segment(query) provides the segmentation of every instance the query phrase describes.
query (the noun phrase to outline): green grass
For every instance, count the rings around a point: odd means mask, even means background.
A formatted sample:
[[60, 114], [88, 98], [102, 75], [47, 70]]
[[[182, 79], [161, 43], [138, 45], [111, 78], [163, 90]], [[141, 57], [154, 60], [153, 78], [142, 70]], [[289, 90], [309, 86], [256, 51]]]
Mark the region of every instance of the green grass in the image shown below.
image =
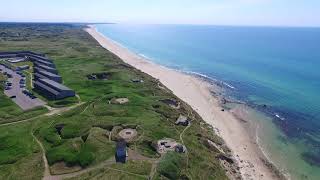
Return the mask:
[[[37, 118], [33, 126], [34, 133], [43, 144], [46, 151], [46, 156], [50, 165], [63, 161], [69, 166], [78, 165], [84, 167], [91, 167], [111, 158], [115, 152], [115, 142], [109, 140], [106, 134], [114, 127], [121, 128], [130, 126], [137, 127], [139, 136], [137, 141], [128, 144], [130, 148], [147, 157], [159, 158], [153, 146], [161, 138], [172, 138], [180, 143], [180, 134], [185, 127], [173, 125], [180, 114], [191, 115], [192, 125], [186, 132], [183, 139], [188, 149], [188, 156], [174, 153], [168, 154], [160, 164], [160, 170], [155, 178], [165, 177], [174, 179], [178, 177], [187, 177], [194, 179], [226, 179], [224, 171], [215, 157], [219, 153], [209, 149], [203, 144], [203, 140], [210, 139], [219, 144], [223, 143], [209, 128], [205, 130], [200, 128], [201, 118], [186, 104], [182, 102], [180, 110], [173, 109], [159, 100], [173, 98], [177, 99], [174, 95], [159, 88], [158, 81], [126, 64], [116, 56], [102, 48], [92, 37], [82, 30], [80, 26], [64, 25], [5, 25], [4, 29], [7, 33], [5, 37], [0, 37], [0, 51], [17, 50], [28, 50], [45, 53], [54, 60], [58, 70], [63, 79], [65, 85], [75, 90], [84, 104], [60, 115]], [[24, 113], [20, 110], [7, 98], [0, 93], [0, 122], [21, 120], [41, 114], [43, 110], [34, 110]], [[103, 178], [122, 179], [146, 179], [140, 176], [124, 173], [106, 168], [102, 168], [85, 174], [77, 179], [99, 179]], [[146, 161], [141, 162], [130, 162], [126, 164], [118, 164], [111, 167], [144, 175], [149, 175], [151, 166]], [[48, 101], [49, 105], [57, 107], [68, 106], [79, 101], [75, 97], [59, 101]], [[86, 75], [103, 72], [111, 74], [110, 79], [106, 80], [88, 80]], [[109, 103], [110, 99], [126, 97], [131, 101], [122, 105]], [[19, 157], [24, 154], [13, 146], [9, 148], [17, 152], [13, 157]], [[60, 136], [56, 129], [55, 125], [64, 125]], [[131, 79], [142, 79], [144, 83], [132, 83]], [[9, 35], [13, 32], [21, 32], [19, 37]], [[164, 171], [171, 168], [175, 171], [165, 175]], [[18, 136], [13, 136], [10, 141], [18, 141]], [[7, 141], [10, 137], [4, 136], [2, 141]], [[25, 148], [32, 152], [30, 145]]]
[[182, 155], [178, 153], [174, 152], [170, 152], [164, 155], [164, 156], [159, 163], [158, 170], [160, 177], [163, 176], [169, 179], [178, 179], [183, 176], [182, 171], [186, 166], [186, 161], [183, 159], [186, 158]]
[[0, 127], [0, 142], [0, 179], [19, 179], [22, 177], [25, 179], [40, 179], [43, 173], [43, 165], [39, 146], [36, 143], [31, 135], [32, 123], [25, 123], [23, 124]]
[[115, 164], [110, 166], [110, 169], [106, 168], [97, 169], [73, 178], [68, 179], [72, 180], [97, 179], [111, 179], [134, 180], [147, 179], [151, 170], [151, 168], [152, 164], [148, 162], [144, 161], [129, 161], [125, 164]]

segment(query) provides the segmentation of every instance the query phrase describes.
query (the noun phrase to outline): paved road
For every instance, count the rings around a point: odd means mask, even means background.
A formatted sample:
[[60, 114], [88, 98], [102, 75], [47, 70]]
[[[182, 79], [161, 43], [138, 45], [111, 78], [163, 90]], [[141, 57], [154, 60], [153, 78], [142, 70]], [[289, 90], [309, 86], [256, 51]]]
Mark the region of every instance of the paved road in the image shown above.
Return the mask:
[[42, 106], [46, 104], [45, 102], [38, 98], [34, 99], [32, 99], [24, 94], [22, 93], [23, 89], [24, 88], [20, 88], [20, 84], [19, 83], [21, 79], [22, 79], [20, 75], [16, 74], [15, 72], [10, 69], [6, 68], [2, 65], [0, 65], [0, 69], [2, 69], [2, 73], [5, 72], [6, 72], [14, 77], [8, 79], [8, 81], [12, 83], [12, 88], [9, 90], [5, 90], [4, 92], [8, 97], [15, 96], [17, 97], [12, 99], [19, 107], [20, 107], [24, 110], [27, 110], [32, 109], [36, 107]]

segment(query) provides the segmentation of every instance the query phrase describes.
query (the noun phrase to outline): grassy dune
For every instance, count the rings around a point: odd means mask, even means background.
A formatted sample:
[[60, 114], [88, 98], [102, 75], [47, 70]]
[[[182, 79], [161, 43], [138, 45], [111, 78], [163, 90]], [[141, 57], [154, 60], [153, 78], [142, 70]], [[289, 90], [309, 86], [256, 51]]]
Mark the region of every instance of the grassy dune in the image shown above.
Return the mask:
[[[46, 53], [55, 63], [60, 74], [63, 78], [64, 84], [75, 90], [84, 104], [70, 111], [49, 117], [45, 116], [37, 118], [31, 123], [1, 127], [2, 131], [9, 131], [0, 135], [2, 142], [6, 142], [5, 146], [0, 145], [0, 173], [4, 178], [16, 174], [12, 171], [6, 171], [9, 167], [13, 169], [30, 167], [23, 163], [27, 160], [31, 162], [39, 161], [39, 150], [31, 136], [31, 131], [43, 143], [50, 167], [62, 162], [70, 167], [77, 166], [84, 168], [93, 167], [112, 158], [115, 152], [115, 140], [119, 131], [124, 128], [136, 128], [138, 132], [138, 138], [129, 144], [129, 148], [146, 158], [158, 159], [159, 163], [155, 173], [154, 179], [175, 179], [179, 178], [196, 179], [226, 179], [225, 171], [220, 165], [216, 157], [220, 152], [204, 145], [205, 141], [209, 139], [218, 144], [223, 144], [222, 140], [214, 134], [211, 128], [203, 122], [201, 118], [186, 104], [181, 102], [181, 109], [174, 109], [160, 101], [164, 99], [178, 99], [169, 91], [159, 88], [158, 81], [123, 62], [117, 57], [99, 46], [97, 42], [77, 25], [23, 24], [19, 25], [0, 25], [2, 33], [0, 37], [0, 51], [17, 50], [29, 50]], [[74, 179], [101, 179], [105, 178], [120, 179], [144, 179], [149, 176], [152, 164], [145, 160], [134, 160], [124, 164], [114, 164], [109, 167], [97, 168]], [[24, 113], [0, 92], [0, 123], [25, 119], [43, 113], [44, 110], [34, 110]], [[183, 140], [188, 149], [188, 154], [170, 153], [160, 158], [153, 146], [160, 138], [172, 138], [179, 142]], [[192, 120], [192, 124], [185, 132], [180, 140], [180, 136], [185, 127], [173, 125], [180, 114], [186, 115]], [[75, 103], [77, 98], [58, 101], [48, 101], [51, 106], [63, 106]], [[108, 80], [89, 80], [86, 76], [94, 73], [108, 73]], [[30, 173], [35, 179], [39, 179], [43, 170], [43, 165], [34, 167], [34, 172]], [[128, 98], [129, 102], [125, 104], [116, 104], [112, 103], [115, 98]], [[133, 83], [130, 79], [142, 79], [144, 83]], [[59, 133], [57, 129], [57, 125], [63, 127]], [[23, 142], [19, 142], [22, 137], [26, 138]], [[17, 159], [21, 161], [10, 162]], [[15, 118], [19, 114], [19, 119]]]
[[22, 179], [39, 179], [42, 177], [43, 169], [43, 164], [40, 149], [37, 144], [34, 140], [31, 134], [32, 130], [32, 124], [29, 122], [17, 125], [5, 126], [0, 127], [0, 143], [0, 179], [20, 179], [21, 177], [25, 177]]

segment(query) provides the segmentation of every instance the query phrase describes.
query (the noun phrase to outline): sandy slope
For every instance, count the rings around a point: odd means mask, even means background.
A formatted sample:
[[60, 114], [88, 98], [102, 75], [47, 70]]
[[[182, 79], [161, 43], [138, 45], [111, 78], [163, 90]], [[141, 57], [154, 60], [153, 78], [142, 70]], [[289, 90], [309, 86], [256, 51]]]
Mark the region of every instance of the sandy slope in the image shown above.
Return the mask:
[[240, 170], [244, 179], [276, 179], [272, 172], [263, 162], [259, 157], [263, 157], [259, 148], [256, 143], [255, 139], [250, 136], [248, 131], [238, 119], [231, 113], [226, 111], [222, 112], [217, 99], [211, 95], [209, 88], [211, 88], [209, 84], [195, 77], [169, 69], [151, 62], [129, 51], [129, 50], [108, 38], [97, 32], [95, 28], [92, 25], [90, 28], [84, 29], [104, 47], [118, 56], [127, 63], [159, 80], [172, 91], [177, 96], [194, 108], [205, 121], [218, 129], [218, 133], [225, 141], [228, 146], [233, 152], [235, 157], [238, 161], [241, 168]]

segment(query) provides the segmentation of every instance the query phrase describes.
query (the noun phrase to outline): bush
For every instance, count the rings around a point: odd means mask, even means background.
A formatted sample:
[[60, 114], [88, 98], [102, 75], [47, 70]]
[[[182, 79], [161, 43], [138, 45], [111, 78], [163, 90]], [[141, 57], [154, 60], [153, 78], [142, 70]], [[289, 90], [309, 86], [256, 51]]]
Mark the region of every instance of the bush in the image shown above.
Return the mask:
[[175, 152], [168, 152], [162, 160], [160, 161], [159, 166], [159, 173], [169, 179], [177, 179], [180, 177], [180, 173], [181, 171], [185, 166], [185, 164], [182, 155]]
[[82, 149], [81, 150], [81, 151], [78, 156], [78, 160], [81, 167], [85, 167], [89, 165], [94, 161], [95, 157], [93, 153], [92, 148], [87, 145], [84, 145]]

